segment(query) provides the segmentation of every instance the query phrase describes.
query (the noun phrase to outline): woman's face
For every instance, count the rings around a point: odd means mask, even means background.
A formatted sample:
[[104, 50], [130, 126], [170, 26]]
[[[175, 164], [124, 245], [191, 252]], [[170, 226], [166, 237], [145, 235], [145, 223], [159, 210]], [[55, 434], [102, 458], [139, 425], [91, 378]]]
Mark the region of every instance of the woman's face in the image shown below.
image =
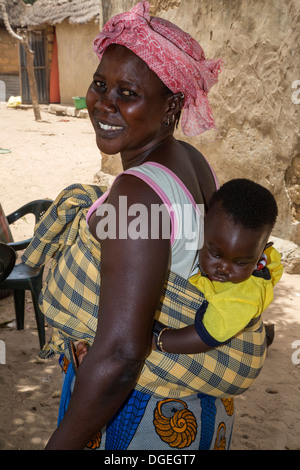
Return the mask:
[[107, 154], [115, 154], [119, 152], [129, 161], [134, 159], [159, 142], [166, 132], [167, 128], [164, 124], [168, 107], [168, 98], [164, 90], [164, 85], [155, 73], [148, 67], [146, 63], [124, 46], [112, 45], [107, 48], [95, 73], [93, 81], [88, 90], [86, 100], [90, 118], [96, 133], [96, 141], [100, 150]]

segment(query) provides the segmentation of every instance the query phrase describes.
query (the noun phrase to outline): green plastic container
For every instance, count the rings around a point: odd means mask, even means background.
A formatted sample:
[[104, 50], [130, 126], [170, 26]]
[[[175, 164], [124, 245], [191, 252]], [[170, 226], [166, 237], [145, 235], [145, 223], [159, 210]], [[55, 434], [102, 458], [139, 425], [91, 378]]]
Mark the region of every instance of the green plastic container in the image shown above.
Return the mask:
[[86, 108], [86, 101], [85, 97], [72, 97], [72, 98], [74, 102], [76, 110], [77, 109], [82, 109]]

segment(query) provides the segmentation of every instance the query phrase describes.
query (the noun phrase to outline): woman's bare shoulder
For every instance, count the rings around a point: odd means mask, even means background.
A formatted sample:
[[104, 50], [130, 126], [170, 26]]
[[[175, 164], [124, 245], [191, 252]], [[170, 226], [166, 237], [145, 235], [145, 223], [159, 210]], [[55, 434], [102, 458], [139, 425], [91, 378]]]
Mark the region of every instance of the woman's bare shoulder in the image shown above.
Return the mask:
[[185, 142], [179, 141], [188, 154], [192, 165], [196, 174], [202, 193], [205, 206], [207, 206], [212, 195], [217, 189], [217, 178], [209, 162], [200, 151], [193, 146]]

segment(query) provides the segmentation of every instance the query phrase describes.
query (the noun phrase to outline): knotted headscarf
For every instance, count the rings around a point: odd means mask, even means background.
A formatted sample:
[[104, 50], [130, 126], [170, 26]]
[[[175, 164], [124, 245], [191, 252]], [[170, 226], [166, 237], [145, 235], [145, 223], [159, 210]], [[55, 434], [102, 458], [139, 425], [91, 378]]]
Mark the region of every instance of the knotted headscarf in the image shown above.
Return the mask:
[[207, 92], [216, 81], [222, 65], [222, 60], [206, 60], [204, 52], [200, 45], [188, 34], [175, 25], [168, 21], [157, 17], [150, 17], [148, 1], [142, 1], [128, 12], [119, 14], [111, 18], [105, 25], [102, 31], [94, 40], [94, 49], [100, 60], [106, 48], [111, 44], [123, 45], [139, 56], [173, 93], [183, 92], [185, 97], [182, 112], [181, 124], [184, 134], [188, 136], [194, 136], [215, 127], [212, 112], [207, 97]]

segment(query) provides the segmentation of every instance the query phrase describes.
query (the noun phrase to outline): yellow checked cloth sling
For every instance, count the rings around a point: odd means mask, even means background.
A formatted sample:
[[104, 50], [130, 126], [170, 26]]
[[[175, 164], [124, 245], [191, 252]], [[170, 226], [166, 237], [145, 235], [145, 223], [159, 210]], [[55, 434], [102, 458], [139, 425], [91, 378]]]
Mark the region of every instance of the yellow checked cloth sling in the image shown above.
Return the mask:
[[[101, 252], [99, 244], [90, 233], [86, 223], [86, 215], [90, 206], [101, 196], [101, 191], [95, 186], [77, 184], [70, 186], [61, 192], [37, 226], [33, 240], [23, 255], [23, 262], [33, 267], [42, 265], [52, 258], [51, 266], [40, 299], [40, 306], [54, 332], [51, 340], [45, 347], [45, 354], [64, 353], [68, 358], [69, 340], [83, 340], [91, 346], [96, 331], [100, 288], [100, 268]], [[265, 330], [260, 316], [251, 321], [245, 329], [225, 344], [206, 353], [188, 355], [163, 353], [155, 350], [147, 357], [136, 386], [137, 390], [165, 398], [182, 398], [199, 392], [217, 397], [225, 398], [240, 394], [247, 390], [259, 373], [264, 363], [266, 353]], [[185, 279], [169, 271], [156, 317], [166, 325], [177, 329], [194, 323], [195, 315], [203, 300], [201, 293]]]

